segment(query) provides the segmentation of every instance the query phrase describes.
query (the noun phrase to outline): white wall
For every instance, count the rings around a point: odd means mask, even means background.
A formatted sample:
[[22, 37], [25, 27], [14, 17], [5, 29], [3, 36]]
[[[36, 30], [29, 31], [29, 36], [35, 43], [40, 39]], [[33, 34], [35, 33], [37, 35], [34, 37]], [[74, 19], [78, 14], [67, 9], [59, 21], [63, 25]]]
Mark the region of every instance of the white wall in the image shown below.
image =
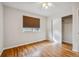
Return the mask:
[[61, 18], [54, 18], [53, 21], [53, 40], [58, 41], [56, 42], [61, 43], [62, 35], [62, 29]]
[[56, 42], [61, 43], [62, 37], [62, 30], [61, 26], [62, 28], [61, 23], [61, 17], [55, 17], [52, 16], [48, 17], [47, 25], [48, 29], [47, 27], [48, 37], [48, 38], [51, 42], [52, 41]]
[[[45, 40], [46, 38], [46, 18], [38, 15], [33, 14], [26, 12], [16, 9], [5, 6], [4, 10], [5, 16], [5, 35], [4, 48], [8, 48], [13, 47], [18, 45], [31, 43], [37, 41]], [[22, 17], [23, 15], [35, 17], [40, 18], [40, 32], [22, 32], [22, 22], [23, 18]]]
[[49, 17], [47, 21], [47, 36], [48, 40], [53, 41], [53, 35], [52, 28], [53, 30], [52, 25], [53, 27], [52, 23], [52, 19]]
[[62, 17], [69, 15], [73, 14], [72, 13], [72, 11], [65, 11], [63, 12], [62, 10], [62, 13], [60, 13], [53, 15], [49, 16], [49, 19], [51, 19], [53, 24], [50, 24], [54, 26], [50, 26], [54, 29], [51, 30], [53, 34], [53, 39], [52, 37], [53, 41], [60, 43], [62, 42]]
[[75, 51], [79, 51], [79, 6], [77, 6], [73, 8], [73, 35], [72, 33], [73, 37], [72, 35], [73, 41], [73, 49], [71, 50]]
[[3, 48], [3, 6], [0, 2], [0, 52], [2, 52]]
[[72, 44], [72, 16], [67, 17], [63, 18], [62, 29], [62, 38], [63, 42], [66, 42]]

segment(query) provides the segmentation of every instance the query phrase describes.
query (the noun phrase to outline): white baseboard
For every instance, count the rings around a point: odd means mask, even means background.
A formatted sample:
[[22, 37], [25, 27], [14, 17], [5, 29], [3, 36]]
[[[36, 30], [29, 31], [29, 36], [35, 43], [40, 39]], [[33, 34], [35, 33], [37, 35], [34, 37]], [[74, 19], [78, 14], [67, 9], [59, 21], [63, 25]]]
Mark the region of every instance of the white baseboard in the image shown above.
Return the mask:
[[73, 49], [72, 50], [72, 51], [79, 52], [79, 50]]
[[63, 41], [64, 42], [69, 44], [73, 44], [71, 42]]
[[12, 48], [24, 45], [35, 43], [37, 42], [47, 40], [45, 39], [43, 40], [39, 40], [27, 43], [22, 44], [18, 44], [18, 45], [5, 48], [3, 50]]

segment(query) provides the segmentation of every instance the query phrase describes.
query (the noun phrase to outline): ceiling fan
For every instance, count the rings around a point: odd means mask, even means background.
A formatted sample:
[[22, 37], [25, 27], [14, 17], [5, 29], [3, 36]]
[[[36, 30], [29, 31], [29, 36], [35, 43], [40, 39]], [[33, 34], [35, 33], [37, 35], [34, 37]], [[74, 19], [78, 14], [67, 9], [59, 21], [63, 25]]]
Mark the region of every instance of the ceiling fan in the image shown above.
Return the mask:
[[55, 6], [50, 2], [40, 2], [42, 8], [48, 9], [50, 7]]

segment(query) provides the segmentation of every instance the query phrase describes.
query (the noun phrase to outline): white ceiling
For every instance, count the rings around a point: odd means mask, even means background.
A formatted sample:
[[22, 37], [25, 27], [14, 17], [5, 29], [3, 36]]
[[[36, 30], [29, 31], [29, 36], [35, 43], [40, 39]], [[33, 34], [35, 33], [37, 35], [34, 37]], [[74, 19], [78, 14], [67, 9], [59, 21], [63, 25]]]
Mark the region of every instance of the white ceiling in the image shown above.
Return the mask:
[[41, 4], [38, 2], [4, 2], [3, 4], [7, 6], [19, 9], [25, 11], [37, 14], [44, 16], [48, 16], [58, 14], [64, 12], [68, 12], [66, 11], [71, 12], [72, 11], [72, 7], [78, 4], [79, 4], [78, 2], [53, 2], [51, 3], [55, 6], [49, 7], [51, 8], [45, 9], [41, 8]]

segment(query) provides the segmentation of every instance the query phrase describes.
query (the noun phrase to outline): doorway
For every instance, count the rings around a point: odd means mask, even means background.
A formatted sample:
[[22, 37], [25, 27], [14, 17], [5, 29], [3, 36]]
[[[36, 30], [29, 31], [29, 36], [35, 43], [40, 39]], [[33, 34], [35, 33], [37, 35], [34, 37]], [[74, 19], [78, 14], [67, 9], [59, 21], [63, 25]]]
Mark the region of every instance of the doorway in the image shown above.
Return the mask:
[[62, 18], [62, 43], [65, 48], [72, 50], [72, 15], [67, 16], [63, 17]]

